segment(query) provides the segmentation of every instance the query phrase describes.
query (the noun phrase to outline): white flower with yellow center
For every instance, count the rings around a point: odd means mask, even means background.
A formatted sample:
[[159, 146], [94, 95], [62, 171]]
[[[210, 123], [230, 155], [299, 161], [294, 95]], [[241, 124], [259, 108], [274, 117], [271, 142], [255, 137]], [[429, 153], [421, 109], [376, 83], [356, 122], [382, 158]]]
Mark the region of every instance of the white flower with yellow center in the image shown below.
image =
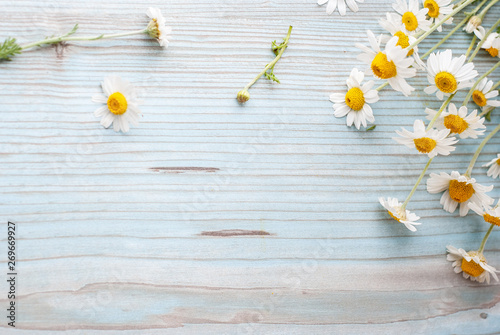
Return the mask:
[[467, 23], [466, 27], [463, 28], [463, 30], [470, 34], [471, 33], [475, 32], [478, 28], [481, 25], [482, 21], [481, 17], [475, 15], [471, 17]]
[[[451, 0], [422, 0], [424, 8], [429, 9], [427, 14], [430, 18], [430, 23], [437, 23], [441, 21], [447, 15], [453, 12], [453, 5]], [[451, 17], [443, 23], [445, 24], [452, 24], [453, 18]], [[440, 26], [436, 29], [440, 32], [442, 31], [442, 26]]]
[[500, 106], [500, 100], [496, 100], [492, 99], [499, 95], [499, 91], [496, 89], [492, 90], [493, 85], [494, 85], [493, 81], [486, 79], [488, 78], [483, 78], [478, 84], [475, 89], [472, 95], [472, 98], [475, 103], [483, 109], [491, 107], [496, 107]]
[[[467, 114], [467, 107], [463, 106], [457, 109], [454, 103], [450, 103], [448, 107], [448, 111], [443, 111], [435, 122], [435, 127], [438, 129], [449, 129], [451, 134], [458, 134], [461, 139], [469, 138], [476, 138], [484, 133], [487, 127], [483, 124], [485, 119], [477, 115], [477, 110], [475, 110], [468, 115]], [[428, 114], [426, 119], [432, 120], [436, 114], [438, 112], [428, 108], [424, 111]]]
[[380, 48], [380, 40], [377, 40], [372, 32], [368, 30], [368, 38], [371, 48], [358, 43], [355, 46], [365, 52], [356, 57], [360, 60], [370, 65], [372, 73], [378, 78], [387, 80], [391, 87], [397, 91], [401, 92], [406, 96], [410, 95], [414, 88], [407, 83], [406, 79], [416, 76], [416, 69], [410, 67], [414, 64], [414, 59], [406, 56], [408, 52], [397, 45], [399, 39], [396, 35], [387, 42], [384, 52]]
[[[380, 19], [379, 24], [393, 36], [398, 37], [398, 41], [396, 45], [404, 49], [408, 47], [412, 44], [417, 40], [415, 37], [404, 32], [404, 28], [402, 23], [394, 20], [389, 13], [386, 15], [386, 19]], [[408, 57], [413, 56], [415, 63], [419, 68], [423, 70], [425, 69], [425, 65], [419, 56], [418, 51], [418, 47], [416, 46], [408, 52], [407, 55]], [[382, 42], [387, 43], [390, 38], [385, 35], [382, 38]]]
[[488, 205], [477, 206], [479, 205], [472, 203], [468, 204], [470, 208], [480, 216], [482, 216], [485, 222], [498, 226], [500, 226], [500, 198], [497, 202], [496, 206], [492, 207]]
[[136, 126], [141, 115], [138, 105], [135, 88], [127, 81], [117, 76], [112, 76], [105, 78], [101, 85], [105, 95], [101, 94], [97, 95], [92, 98], [94, 102], [107, 104], [106, 105], [98, 108], [94, 113], [95, 116], [101, 118], [100, 124], [107, 128], [113, 123], [113, 128], [116, 132], [120, 131], [125, 132], [129, 131], [129, 124]]
[[440, 199], [440, 203], [446, 211], [453, 213], [460, 203], [460, 216], [465, 216], [469, 211], [469, 203], [474, 203], [479, 206], [483, 204], [490, 205], [493, 203], [493, 199], [485, 194], [493, 189], [493, 185], [487, 187], [477, 183], [475, 179], [462, 175], [458, 171], [453, 171], [450, 175], [446, 173], [442, 172], [439, 175], [431, 172], [430, 177], [427, 181], [427, 191], [432, 194], [439, 193], [445, 191]]
[[477, 76], [477, 72], [474, 68], [473, 62], [465, 64], [466, 56], [464, 55], [457, 58], [453, 58], [452, 51], [448, 48], [446, 51], [431, 54], [427, 61], [428, 76], [427, 77], [431, 86], [426, 87], [424, 90], [427, 94], [435, 94], [441, 100], [443, 100], [445, 95], [448, 96], [463, 88], [472, 87], [473, 83], [470, 81]]
[[458, 142], [455, 137], [448, 137], [450, 131], [447, 129], [440, 130], [434, 129], [426, 130], [423, 120], [415, 120], [414, 125], [414, 131], [412, 132], [402, 128], [402, 131], [395, 131], [400, 137], [392, 138], [397, 142], [411, 148], [416, 148], [419, 153], [426, 154], [431, 158], [440, 155], [448, 155], [455, 150], [454, 144]]
[[494, 178], [494, 179], [500, 176], [500, 154], [497, 154], [497, 158], [496, 158], [492, 160], [488, 163], [482, 166], [485, 167], [489, 167], [488, 171], [487, 172], [487, 176], [490, 177]]
[[[496, 33], [497, 32], [492, 32], [486, 39], [482, 45], [481, 48], [485, 49], [492, 57], [500, 57], [499, 51], [500, 49], [500, 34]], [[485, 29], [481, 26], [479, 26], [474, 32], [477, 37], [482, 41], [485, 37], [486, 33]]]
[[395, 220], [400, 223], [405, 224], [406, 228], [413, 232], [417, 230], [414, 226], [417, 225], [421, 225], [421, 223], [417, 222], [420, 218], [415, 214], [407, 210], [402, 208], [402, 203], [398, 203], [398, 199], [389, 197], [386, 199], [380, 196], [379, 200], [380, 204], [387, 210], [389, 215]]
[[453, 262], [452, 265], [456, 274], [463, 272], [463, 277], [472, 281], [476, 281], [482, 283], [486, 280], [489, 285], [490, 282], [490, 274], [497, 282], [498, 280], [495, 268], [487, 264], [486, 260], [483, 254], [476, 251], [471, 251], [467, 252], [463, 249], [458, 249], [450, 245], [446, 247], [448, 252], [447, 260]]
[[362, 124], [365, 128], [368, 122], [373, 123], [375, 119], [374, 120], [373, 112], [369, 104], [377, 102], [379, 100], [378, 91], [372, 89], [375, 81], [370, 81], [362, 85], [362, 82], [364, 78], [364, 73], [355, 68], [354, 68], [346, 82], [348, 88], [347, 92], [341, 93], [335, 93], [330, 96], [330, 100], [334, 103], [333, 107], [335, 111], [334, 114], [335, 117], [343, 117], [347, 115], [346, 120], [347, 126], [351, 126], [354, 124], [358, 130]]
[[365, 1], [363, 0], [318, 0], [318, 5], [322, 5], [328, 2], [326, 9], [327, 14], [329, 14], [329, 15], [333, 13], [337, 7], [339, 12], [342, 16], [346, 14], [346, 2], [348, 7], [349, 7], [351, 11], [356, 12], [359, 10], [357, 3], [362, 3]]
[[158, 43], [163, 47], [168, 47], [169, 42], [167, 39], [167, 35], [171, 33], [171, 28], [166, 26], [166, 21], [159, 9], [150, 7], [146, 12], [147, 16], [151, 19], [147, 27], [147, 32], [150, 37], [157, 39]]
[[405, 0], [396, 0], [396, 3], [392, 5], [393, 9], [400, 15], [395, 14], [391, 14], [397, 19], [404, 25], [405, 33], [409, 34], [413, 34], [421, 30], [429, 30], [431, 22], [426, 19], [426, 15], [428, 12], [428, 8], [419, 9], [419, 0], [409, 0], [408, 4]]

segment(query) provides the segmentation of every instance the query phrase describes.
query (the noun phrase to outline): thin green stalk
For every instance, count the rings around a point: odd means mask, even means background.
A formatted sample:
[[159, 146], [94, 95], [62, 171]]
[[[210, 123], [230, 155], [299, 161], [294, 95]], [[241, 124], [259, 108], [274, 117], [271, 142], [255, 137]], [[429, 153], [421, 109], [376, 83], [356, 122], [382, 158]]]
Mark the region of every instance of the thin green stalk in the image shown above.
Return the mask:
[[465, 176], [469, 177], [470, 178], [472, 171], [472, 170], [479, 155], [483, 148], [486, 144], [500, 129], [500, 124], [494, 129], [493, 129], [489, 135], [483, 139], [482, 143], [480, 144], [473, 157], [469, 165], [465, 174]]
[[430, 165], [433, 159], [434, 158], [430, 158], [427, 163], [419, 177], [413, 188], [410, 193], [407, 197], [402, 205], [402, 209], [405, 210], [408, 203], [415, 192], [418, 186], [422, 180], [426, 173], [426, 172]]
[[445, 22], [454, 15], [459, 12], [464, 8], [475, 1], [477, 0], [467, 0], [456, 8], [449, 14], [445, 16], [442, 20], [435, 24], [432, 28], [427, 31], [409, 46], [405, 49], [410, 50], [411, 50], [416, 46], [434, 31]]
[[498, 20], [497, 20], [495, 24], [486, 32], [484, 37], [483, 38], [478, 44], [474, 52], [471, 56], [469, 60], [471, 63], [479, 51], [489, 35], [496, 29], [499, 24], [500, 26], [500, 19]]
[[494, 227], [494, 224], [491, 224], [490, 227], [486, 233], [481, 243], [480, 247], [478, 251], [479, 254], [482, 254], [484, 250], [485, 246], [486, 243]]
[[492, 0], [480, 13], [478, 16], [482, 19], [483, 19], [485, 15], [492, 6], [496, 4], [499, 0]]
[[285, 47], [281, 48], [278, 54], [273, 61], [266, 66], [263, 71], [262, 71], [250, 82], [245, 86], [243, 90], [247, 90], [261, 77], [270, 69], [274, 67], [274, 66], [278, 61], [281, 57], [287, 47], [287, 44], [291, 35], [292, 27], [291, 25], [288, 30], [288, 32], [283, 42], [284, 45], [285, 43]]
[[53, 44], [58, 43], [64, 41], [80, 41], [89, 40], [87, 41], [102, 39], [122, 37], [127, 36], [145, 33], [148, 31], [146, 29], [139, 30], [130, 32], [113, 34], [103, 34], [96, 36], [84, 36], [80, 37], [68, 36], [72, 33], [66, 34], [61, 36], [48, 38], [43, 40], [27, 44], [21, 47], [22, 50], [46, 44]]
[[475, 33], [471, 41], [470, 45], [465, 54], [466, 59], [469, 55], [472, 50], [475, 43], [477, 39], [477, 35], [476, 37]]
[[379, 91], [386, 87], [389, 83], [386, 81], [386, 82], [382, 84], [378, 87], [377, 86], [376, 90]]
[[474, 84], [469, 91], [469, 92], [463, 102], [462, 106], [467, 106], [468, 103], [475, 89], [481, 80], [488, 76], [490, 74], [500, 66], [500, 61], [499, 61], [488, 71], [478, 78]]

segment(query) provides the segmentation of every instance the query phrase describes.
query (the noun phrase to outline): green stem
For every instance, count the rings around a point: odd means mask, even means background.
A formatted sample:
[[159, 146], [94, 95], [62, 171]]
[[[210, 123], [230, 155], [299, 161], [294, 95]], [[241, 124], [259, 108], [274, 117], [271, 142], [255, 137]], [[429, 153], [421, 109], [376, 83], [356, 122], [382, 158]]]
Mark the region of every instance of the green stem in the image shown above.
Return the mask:
[[146, 29], [139, 30], [125, 33], [109, 34], [104, 34], [96, 36], [84, 36], [80, 37], [68, 36], [68, 34], [56, 37], [49, 38], [39, 41], [27, 44], [21, 47], [22, 50], [46, 44], [53, 44], [58, 43], [64, 41], [80, 41], [89, 40], [87, 41], [102, 39], [115, 38], [133, 35], [145, 33], [148, 31]]
[[430, 158], [427, 163], [419, 177], [413, 188], [402, 205], [402, 209], [405, 210], [408, 203], [415, 192], [418, 186], [422, 180], [433, 159], [434, 158]]
[[378, 87], [377, 86], [376, 90], [379, 91], [386, 87], [389, 83], [386, 81], [386, 82], [382, 84]]
[[441, 107], [433, 118], [428, 125], [426, 131], [427, 129], [427, 131], [431, 129], [433, 125], [439, 117], [448, 104], [449, 104], [455, 95], [457, 93], [454, 93], [450, 95], [446, 101], [444, 101]]
[[470, 45], [465, 54], [466, 59], [469, 55], [472, 50], [475, 43], [477, 39], [477, 35], [476, 37], [475, 33], [471, 41]]
[[500, 61], [498, 61], [491, 69], [478, 78], [474, 84], [469, 91], [469, 92], [463, 102], [462, 106], [467, 106], [468, 103], [475, 89], [481, 80], [482, 80], [490, 74], [500, 66]]
[[469, 165], [465, 174], [465, 176], [469, 177], [470, 179], [472, 171], [472, 170], [479, 155], [481, 151], [486, 144], [500, 129], [500, 124], [494, 129], [493, 129], [489, 135], [483, 139], [482, 143], [480, 144], [473, 157]]
[[483, 19], [488, 10], [495, 4], [500, 0], [492, 0], [480, 13], [478, 16], [482, 19]]
[[243, 90], [247, 90], [263, 75], [271, 68], [275, 67], [274, 66], [278, 61], [281, 57], [287, 47], [289, 39], [291, 34], [292, 29], [291, 25], [288, 30], [288, 32], [283, 42], [285, 44], [284, 45], [280, 50], [278, 54], [273, 61], [266, 66], [263, 71], [260, 72], [252, 81], [247, 84]]
[[434, 31], [445, 22], [454, 15], [459, 12], [464, 8], [476, 0], [467, 0], [456, 8], [449, 14], [445, 16], [442, 20], [435, 24], [432, 28], [427, 31], [409, 46], [406, 48], [408, 51], [413, 49], [416, 46]]
[[495, 24], [486, 32], [484, 37], [483, 38], [478, 44], [474, 52], [469, 60], [471, 63], [479, 51], [489, 35], [496, 29], [499, 24], [500, 26], [500, 19], [498, 20], [497, 20]]
[[490, 227], [486, 233], [481, 243], [480, 247], [478, 251], [479, 254], [482, 254], [484, 250], [485, 246], [486, 243], [494, 227], [494, 224], [491, 224]]

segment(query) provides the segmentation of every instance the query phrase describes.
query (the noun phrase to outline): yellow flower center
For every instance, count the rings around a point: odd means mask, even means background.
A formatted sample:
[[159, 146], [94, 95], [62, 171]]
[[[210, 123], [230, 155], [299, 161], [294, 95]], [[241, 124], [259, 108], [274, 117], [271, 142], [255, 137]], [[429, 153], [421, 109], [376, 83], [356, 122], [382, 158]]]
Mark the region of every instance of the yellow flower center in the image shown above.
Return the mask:
[[109, 96], [107, 103], [108, 108], [113, 114], [118, 115], [124, 114], [127, 110], [128, 103], [125, 97], [122, 93], [118, 92], [115, 92]]
[[154, 19], [151, 19], [147, 27], [147, 32], [150, 37], [155, 38], [159, 38], [161, 34], [158, 23], [156, 18], [152, 18]]
[[435, 83], [439, 90], [445, 93], [453, 93], [457, 88], [457, 82], [455, 78], [451, 73], [443, 71], [438, 73], [435, 78]]
[[449, 194], [452, 200], [453, 200], [459, 203], [462, 203], [470, 199], [475, 192], [474, 188], [473, 188], [472, 184], [468, 184], [465, 182], [460, 182], [456, 180], [451, 180], [449, 186]]
[[402, 18], [402, 22], [405, 26], [405, 28], [409, 31], [413, 31], [417, 29], [418, 27], [418, 21], [415, 15], [411, 12], [407, 12], [403, 14]]
[[414, 143], [417, 150], [422, 153], [428, 153], [432, 151], [436, 146], [437, 142], [433, 139], [426, 137], [422, 137], [424, 138], [413, 139]]
[[[467, 262], [465, 258], [463, 258], [461, 267], [463, 272], [473, 277], [477, 277], [483, 273], [484, 269], [477, 263], [472, 259], [468, 262]], [[471, 256], [476, 256], [479, 254], [476, 252], [471, 251], [467, 253]], [[480, 255], [480, 261], [486, 262], [484, 256]]]
[[493, 216], [485, 213], [483, 217], [485, 222], [499, 226], [500, 226], [500, 218], [498, 217]]
[[475, 90], [472, 96], [473, 100], [478, 106], [483, 107], [486, 105], [487, 101], [486, 97], [485, 96], [481, 91], [477, 90]]
[[496, 164], [500, 166], [500, 158], [498, 159], [497, 159], [496, 163], [498, 163]]
[[424, 3], [424, 7], [427, 8], [428, 8], [428, 15], [433, 18], [437, 18], [439, 15], [439, 5], [433, 0], [426, 0]]
[[364, 105], [365, 102], [364, 95], [361, 89], [360, 89], [356, 87], [350, 89], [347, 93], [345, 97], [345, 101], [348, 106], [353, 110], [358, 111], [362, 109]]
[[[400, 31], [397, 32], [393, 35], [396, 36], [399, 38], [397, 44], [395, 45], [402, 46], [400, 47], [404, 49], [410, 45], [409, 41], [409, 37], [404, 33]], [[408, 52], [407, 56], [412, 56], [414, 52], [414, 50], [412, 49]]]
[[395, 220], [399, 222], [401, 222], [399, 218], [392, 213], [393, 212], [388, 211], [389, 215]]
[[469, 125], [464, 119], [457, 115], [451, 114], [444, 118], [444, 126], [448, 129], [453, 133], [461, 134], [461, 133], [467, 129]]
[[493, 57], [497, 57], [499, 53], [499, 50], [495, 48], [491, 47], [490, 48], [485, 50]]
[[397, 76], [397, 70], [395, 65], [393, 61], [388, 61], [386, 55], [380, 51], [373, 60], [371, 64], [371, 68], [374, 74], [381, 79], [388, 79]]

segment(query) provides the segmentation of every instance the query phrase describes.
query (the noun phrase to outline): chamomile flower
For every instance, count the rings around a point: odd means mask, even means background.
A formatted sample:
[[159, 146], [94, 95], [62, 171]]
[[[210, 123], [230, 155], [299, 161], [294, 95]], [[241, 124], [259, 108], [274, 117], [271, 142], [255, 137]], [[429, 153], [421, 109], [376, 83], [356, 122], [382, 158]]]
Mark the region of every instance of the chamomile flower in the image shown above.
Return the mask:
[[482, 206], [478, 206], [477, 204], [471, 203], [469, 205], [470, 208], [480, 216], [482, 216], [485, 222], [496, 225], [496, 226], [500, 226], [500, 198], [497, 202], [496, 206], [492, 207], [483, 204]]
[[[499, 53], [500, 47], [500, 34], [496, 33], [497, 32], [493, 32], [487, 36], [486, 39], [482, 45], [481, 48], [485, 49], [492, 57], [500, 57]], [[477, 37], [482, 41], [485, 38], [486, 32], [484, 28], [480, 26], [474, 32]]]
[[[417, 40], [415, 37], [404, 32], [404, 27], [402, 23], [394, 20], [388, 12], [386, 18], [379, 21], [380, 25], [392, 35], [398, 37], [398, 41], [396, 45], [401, 47], [404, 49], [408, 47], [412, 44]], [[421, 69], [425, 69], [425, 65], [419, 56], [418, 51], [418, 47], [416, 46], [408, 52], [407, 55], [408, 57], [413, 56], [416, 65]], [[388, 43], [387, 42], [391, 38], [385, 35], [382, 38], [382, 42]]]
[[380, 196], [379, 200], [380, 204], [387, 210], [389, 215], [395, 220], [405, 225], [407, 229], [408, 229], [414, 233], [417, 229], [413, 226], [417, 225], [421, 225], [421, 223], [417, 222], [420, 218], [415, 214], [407, 210], [402, 208], [402, 203], [398, 203], [398, 199], [389, 197], [386, 199]]
[[498, 280], [495, 268], [487, 264], [486, 260], [483, 254], [476, 251], [471, 251], [467, 252], [463, 249], [458, 249], [450, 245], [446, 247], [448, 252], [447, 260], [453, 262], [454, 272], [458, 274], [458, 273], [462, 272], [464, 278], [482, 283], [486, 280], [489, 285], [490, 282], [490, 274], [497, 282]]
[[157, 39], [158, 43], [163, 47], [168, 47], [169, 42], [167, 39], [167, 35], [171, 33], [171, 28], [165, 25], [166, 21], [159, 9], [150, 7], [146, 12], [147, 16], [151, 19], [147, 27], [147, 32], [150, 37]]
[[403, 128], [402, 131], [396, 131], [397, 134], [402, 137], [392, 138], [397, 142], [411, 148], [416, 148], [420, 154], [427, 154], [430, 159], [438, 155], [448, 155], [455, 150], [454, 144], [458, 142], [455, 137], [448, 137], [450, 131], [447, 129], [440, 130], [434, 129], [426, 130], [423, 120], [415, 120], [414, 125], [414, 131], [411, 132]]
[[346, 3], [350, 10], [356, 13], [359, 9], [357, 2], [362, 4], [365, 0], [318, 0], [318, 5], [322, 5], [328, 2], [326, 9], [327, 14], [332, 14], [338, 6], [338, 8], [339, 12], [342, 16], [346, 14]]
[[430, 177], [427, 181], [427, 191], [432, 194], [439, 193], [445, 191], [440, 199], [440, 203], [446, 211], [453, 213], [460, 203], [460, 216], [465, 216], [469, 211], [469, 203], [474, 203], [479, 206], [483, 204], [490, 205], [493, 203], [493, 199], [485, 194], [493, 189], [493, 185], [487, 187], [477, 183], [475, 179], [461, 174], [454, 170], [450, 175], [446, 173], [442, 172], [439, 175], [431, 172]]
[[124, 80], [117, 76], [111, 76], [106, 78], [105, 78], [101, 85], [105, 95], [101, 94], [97, 95], [92, 98], [94, 102], [107, 104], [106, 105], [98, 108], [94, 113], [95, 116], [101, 118], [100, 124], [107, 128], [113, 123], [113, 128], [116, 132], [120, 131], [125, 132], [129, 131], [129, 123], [137, 127], [141, 112], [138, 107], [138, 103], [135, 89], [128, 81]]
[[482, 166], [485, 167], [489, 167], [488, 171], [487, 172], [487, 176], [494, 178], [494, 179], [500, 176], [500, 153], [498, 153], [496, 158], [492, 160], [488, 163]]
[[477, 72], [474, 68], [473, 62], [465, 64], [466, 56], [464, 55], [457, 58], [453, 58], [452, 51], [448, 49], [442, 52], [432, 53], [427, 61], [428, 76], [427, 77], [431, 86], [426, 87], [424, 90], [427, 94], [435, 94], [441, 100], [443, 100], [445, 95], [447, 96], [454, 93], [458, 90], [473, 86], [471, 80], [477, 76]]
[[429, 30], [431, 22], [426, 19], [426, 15], [428, 12], [428, 8], [419, 9], [419, 0], [409, 0], [408, 4], [405, 0], [396, 0], [396, 3], [392, 5], [393, 9], [400, 15], [392, 14], [404, 25], [405, 33], [409, 34], [413, 34], [421, 30]]
[[[454, 103], [450, 103], [448, 107], [448, 111], [443, 111], [436, 121], [434, 126], [438, 129], [449, 129], [451, 134], [458, 134], [461, 139], [469, 138], [476, 138], [480, 135], [483, 135], [486, 129], [484, 125], [484, 118], [477, 115], [477, 110], [475, 110], [468, 115], [467, 114], [467, 107], [461, 106], [458, 111]], [[424, 111], [428, 114], [426, 119], [431, 120], [436, 116], [437, 111], [428, 108]]]
[[469, 20], [463, 30], [470, 34], [471, 33], [475, 32], [481, 24], [482, 22], [482, 18], [479, 16], [473, 15]]
[[376, 39], [374, 34], [368, 30], [368, 38], [371, 49], [359, 43], [355, 45], [364, 52], [356, 57], [360, 60], [370, 65], [372, 71], [375, 76], [381, 79], [386, 79], [393, 89], [402, 93], [406, 96], [410, 95], [414, 88], [407, 83], [406, 79], [416, 76], [416, 69], [411, 67], [414, 63], [414, 59], [406, 56], [408, 52], [397, 45], [399, 38], [396, 36], [392, 37], [387, 43], [384, 51], [381, 51], [380, 46], [381, 41]]
[[[423, 0], [423, 6], [429, 10], [427, 14], [430, 18], [430, 23], [437, 23], [441, 21], [448, 14], [452, 13], [453, 9], [453, 5], [451, 0]], [[453, 18], [451, 17], [443, 23], [445, 24], [452, 24]], [[442, 26], [440, 26], [436, 29], [440, 32], [442, 31]]]
[[493, 81], [486, 79], [488, 78], [483, 78], [478, 84], [472, 95], [473, 101], [479, 106], [483, 109], [490, 107], [496, 107], [500, 106], [500, 100], [492, 100], [499, 95], [499, 91], [495, 89], [491, 90], [494, 84]]
[[354, 68], [346, 82], [348, 89], [346, 92], [340, 93], [335, 93], [330, 96], [330, 100], [334, 103], [333, 107], [335, 111], [334, 113], [335, 117], [343, 117], [347, 115], [346, 120], [347, 126], [352, 126], [353, 123], [358, 130], [362, 124], [365, 128], [367, 125], [367, 121], [373, 123], [374, 119], [373, 112], [369, 104], [377, 102], [379, 100], [378, 91], [373, 89], [374, 81], [370, 81], [362, 85], [362, 82], [364, 78], [364, 73], [355, 68]]

